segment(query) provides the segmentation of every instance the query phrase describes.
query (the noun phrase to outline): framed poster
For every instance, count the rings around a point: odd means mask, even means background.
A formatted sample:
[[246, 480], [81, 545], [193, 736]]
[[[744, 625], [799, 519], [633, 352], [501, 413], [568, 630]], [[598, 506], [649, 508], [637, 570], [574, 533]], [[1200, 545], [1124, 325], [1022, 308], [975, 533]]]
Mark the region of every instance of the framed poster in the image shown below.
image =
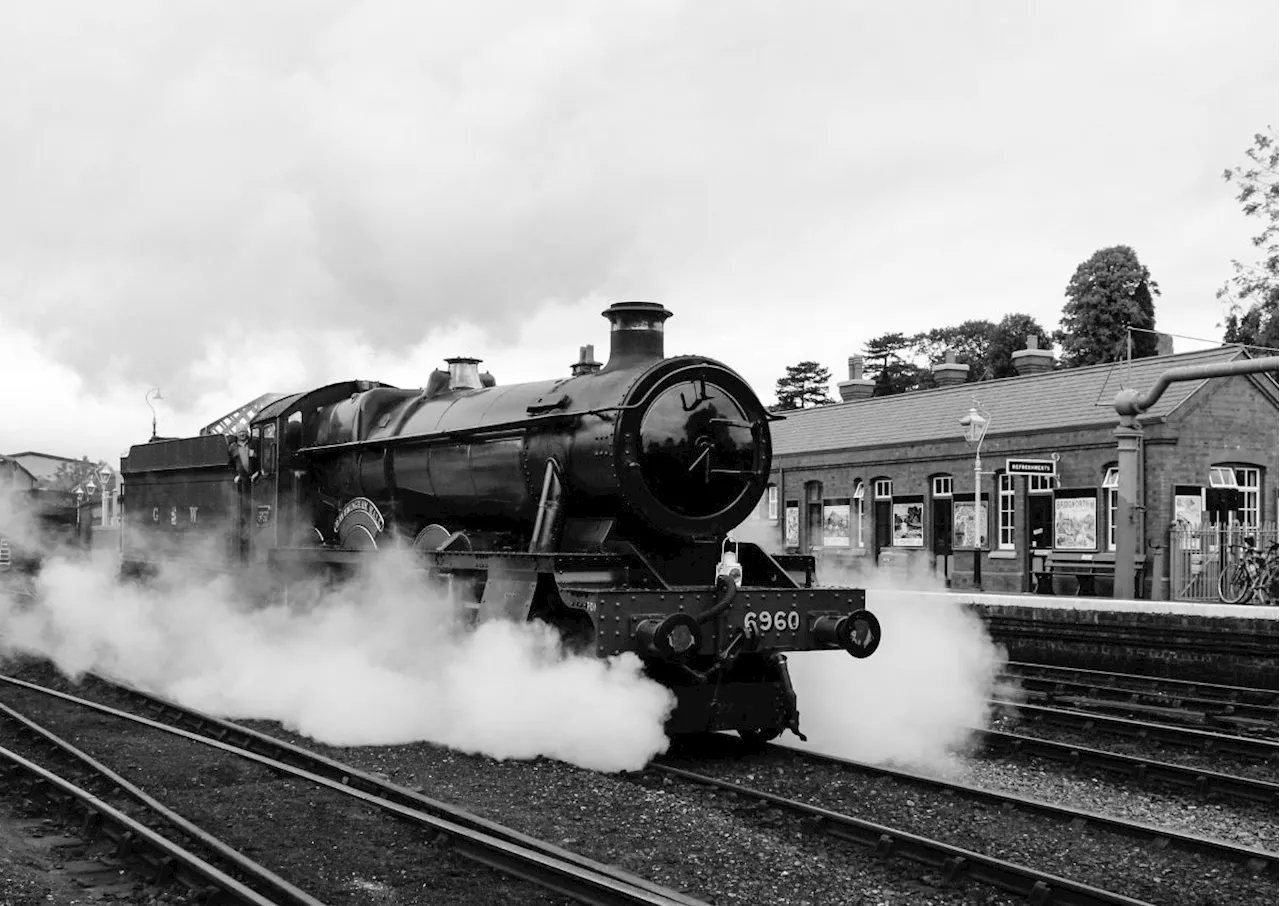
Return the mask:
[[785, 508], [784, 546], [795, 547], [799, 546], [799, 506], [797, 501], [787, 501]]
[[974, 514], [974, 505], [972, 501], [953, 501], [953, 531], [952, 544], [953, 550], [962, 548], [973, 549], [977, 538], [977, 548], [988, 549], [987, 525], [989, 525], [987, 501], [981, 501], [978, 523], [975, 533]]
[[901, 547], [924, 547], [923, 528], [923, 502], [896, 503], [896, 501], [893, 505], [893, 545]]
[[1180, 493], [1175, 494], [1174, 505], [1174, 520], [1176, 531], [1190, 531], [1200, 529], [1205, 510], [1203, 490], [1194, 494]]
[[823, 512], [823, 546], [850, 547], [850, 506], [847, 500], [837, 501], [824, 501]]
[[1092, 496], [1056, 497], [1054, 504], [1054, 549], [1061, 550], [1097, 551], [1097, 510], [1096, 497]]

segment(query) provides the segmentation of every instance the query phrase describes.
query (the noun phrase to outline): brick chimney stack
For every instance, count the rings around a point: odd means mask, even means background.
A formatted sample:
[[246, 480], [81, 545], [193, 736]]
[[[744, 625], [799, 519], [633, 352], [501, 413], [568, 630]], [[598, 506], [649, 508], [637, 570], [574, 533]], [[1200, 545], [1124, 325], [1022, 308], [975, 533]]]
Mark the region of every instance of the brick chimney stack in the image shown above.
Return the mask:
[[1034, 335], [1028, 335], [1026, 348], [1012, 353], [1012, 363], [1018, 375], [1023, 376], [1051, 372], [1054, 366], [1054, 358], [1052, 350], [1042, 350], [1038, 348], [1038, 338]]
[[967, 379], [970, 369], [970, 365], [957, 363], [955, 351], [947, 348], [944, 355], [944, 362], [931, 366], [935, 381], [939, 387], [951, 386], [964, 383]]
[[874, 381], [863, 377], [864, 360], [862, 356], [852, 356], [848, 358], [849, 379], [838, 383], [837, 386], [842, 402], [846, 402], [870, 398], [874, 394], [875, 385]]

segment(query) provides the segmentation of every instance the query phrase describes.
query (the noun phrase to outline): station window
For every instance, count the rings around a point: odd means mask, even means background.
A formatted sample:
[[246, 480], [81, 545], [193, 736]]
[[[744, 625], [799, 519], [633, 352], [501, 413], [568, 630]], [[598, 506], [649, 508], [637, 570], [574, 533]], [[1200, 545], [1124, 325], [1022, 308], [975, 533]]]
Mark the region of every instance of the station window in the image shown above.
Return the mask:
[[892, 479], [875, 479], [874, 484], [874, 493], [875, 499], [892, 499]]
[[1015, 545], [1015, 476], [1005, 473], [998, 475], [999, 505], [999, 526], [998, 549], [1005, 550], [1013, 550]]
[[854, 485], [854, 489], [851, 501], [851, 527], [852, 543], [855, 548], [865, 548], [864, 533], [865, 485], [861, 480], [857, 480]]
[[1237, 488], [1236, 470], [1228, 466], [1214, 466], [1210, 468], [1210, 486], [1214, 488]]
[[932, 495], [935, 497], [951, 497], [953, 493], [953, 480], [952, 476], [937, 476], [932, 479]]
[[767, 518], [772, 521], [778, 520], [778, 508], [779, 498], [777, 486], [770, 484], [767, 489]]
[[1054, 489], [1056, 485], [1056, 476], [1050, 475], [1028, 475], [1028, 493], [1051, 493]]
[[1107, 512], [1107, 539], [1106, 550], [1115, 551], [1115, 528], [1118, 510], [1118, 482], [1119, 476], [1118, 467], [1110, 467], [1105, 474], [1102, 485], [1106, 497], [1105, 501]]
[[1235, 486], [1239, 489], [1241, 498], [1241, 521], [1245, 526], [1257, 527], [1260, 522], [1260, 468], [1240, 467], [1234, 469]]

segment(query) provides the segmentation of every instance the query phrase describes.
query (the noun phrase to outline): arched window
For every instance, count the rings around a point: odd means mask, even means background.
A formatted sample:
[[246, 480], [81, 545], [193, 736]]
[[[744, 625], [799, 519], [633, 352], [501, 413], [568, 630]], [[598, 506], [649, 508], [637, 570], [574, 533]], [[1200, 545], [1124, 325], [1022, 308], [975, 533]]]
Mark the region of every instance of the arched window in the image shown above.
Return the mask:
[[865, 485], [860, 479], [854, 481], [854, 488], [851, 500], [851, 524], [852, 546], [857, 549], [865, 548], [864, 524], [865, 508]]

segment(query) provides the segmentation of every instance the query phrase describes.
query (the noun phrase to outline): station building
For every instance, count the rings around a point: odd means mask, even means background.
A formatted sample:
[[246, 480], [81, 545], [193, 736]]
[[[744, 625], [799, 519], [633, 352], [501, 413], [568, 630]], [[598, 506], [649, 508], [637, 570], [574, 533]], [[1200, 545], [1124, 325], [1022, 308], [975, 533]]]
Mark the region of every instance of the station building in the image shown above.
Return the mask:
[[[777, 413], [786, 419], [772, 424], [774, 451], [771, 480], [757, 513], [739, 531], [774, 540], [783, 551], [815, 554], [819, 573], [857, 582], [858, 573], [888, 563], [932, 571], [954, 588], [1002, 592], [1111, 594], [1115, 567], [1119, 476], [1117, 391], [1149, 391], [1166, 371], [1239, 361], [1250, 354], [1236, 346], [1055, 371], [1052, 351], [1036, 349], [1033, 341], [1014, 355], [1017, 377], [966, 384], [968, 366], [948, 360], [932, 368], [939, 388], [873, 398], [874, 382], [863, 377], [861, 357], [851, 357], [849, 379], [839, 384], [841, 403]], [[1277, 520], [1278, 385], [1270, 372], [1171, 383], [1157, 401], [1138, 418], [1136, 591], [1139, 597], [1169, 598], [1169, 543], [1173, 524], [1232, 523], [1257, 527]], [[966, 438], [963, 422], [986, 427], [980, 445]], [[977, 516], [974, 520], [975, 483], [979, 486]]]

